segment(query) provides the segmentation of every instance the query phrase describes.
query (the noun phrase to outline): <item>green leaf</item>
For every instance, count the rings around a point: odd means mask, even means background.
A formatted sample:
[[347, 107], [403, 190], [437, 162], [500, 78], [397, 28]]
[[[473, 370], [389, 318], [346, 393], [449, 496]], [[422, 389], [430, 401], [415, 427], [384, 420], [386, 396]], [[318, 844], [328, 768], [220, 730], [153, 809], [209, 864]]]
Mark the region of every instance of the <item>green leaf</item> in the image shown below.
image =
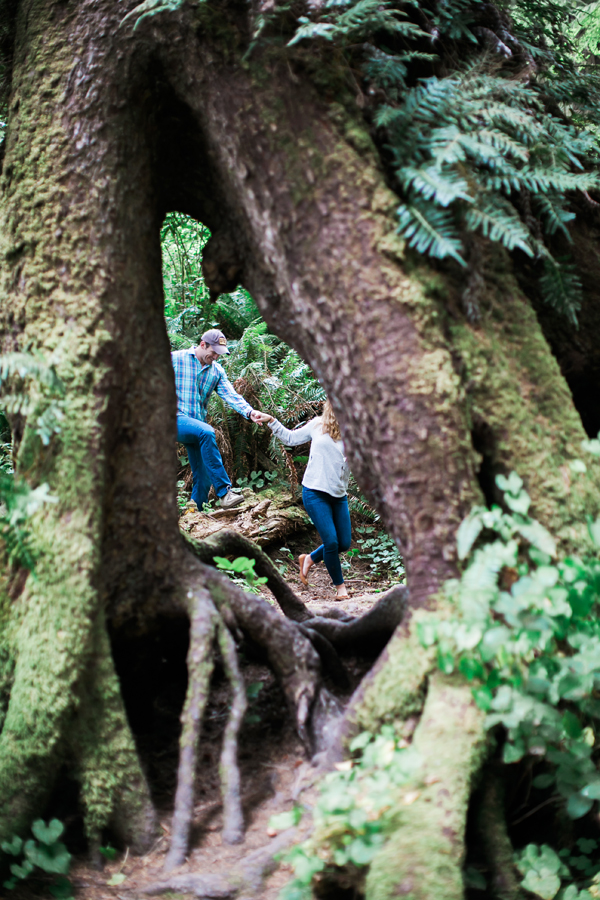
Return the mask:
[[20, 879], [24, 879], [34, 870], [34, 866], [29, 860], [25, 859], [21, 865], [15, 864], [11, 864], [10, 868], [10, 872], [16, 877]]
[[66, 877], [59, 877], [55, 883], [48, 888], [52, 896], [56, 898], [56, 900], [68, 900], [74, 896], [71, 882]]
[[557, 874], [545, 873], [541, 874], [531, 869], [530, 869], [521, 883], [522, 887], [545, 900], [553, 900], [559, 890], [561, 885], [561, 881]]
[[533, 787], [540, 789], [544, 789], [552, 785], [555, 781], [555, 774], [543, 774], [536, 776], [533, 780]]
[[50, 873], [67, 875], [69, 869], [71, 857], [63, 843], [58, 842], [50, 846], [42, 844], [38, 845], [35, 841], [31, 840], [24, 845], [24, 851], [27, 858], [35, 865], [44, 871]]
[[568, 736], [575, 739], [581, 736], [583, 729], [578, 717], [573, 713], [568, 710], [563, 714], [562, 721], [562, 725], [563, 729]]
[[349, 748], [351, 752], [355, 752], [359, 750], [363, 750], [370, 742], [373, 736], [369, 731], [363, 731], [354, 738], [349, 744]]
[[302, 816], [302, 808], [296, 805], [290, 810], [271, 816], [268, 823], [268, 828], [277, 832], [281, 832], [298, 824]]
[[[589, 798], [593, 800], [600, 800], [600, 782], [592, 782], [584, 787], [581, 791], [582, 796]], [[588, 851], [582, 851], [585, 852], [590, 852]]]
[[461, 523], [457, 532], [457, 547], [458, 559], [465, 560], [483, 528], [483, 523], [481, 519], [478, 515], [468, 515]]
[[378, 845], [369, 845], [364, 840], [357, 838], [348, 845], [347, 850], [348, 859], [357, 866], [360, 867], [370, 864], [379, 847]]
[[522, 479], [514, 471], [510, 473], [508, 478], [500, 474], [495, 477], [496, 484], [500, 490], [506, 493], [516, 494], [520, 492], [523, 485]]
[[0, 845], [3, 852], [9, 855], [16, 856], [20, 855], [23, 846], [23, 842], [21, 838], [17, 836], [14, 836], [11, 842], [4, 842]]
[[459, 664], [459, 670], [470, 682], [476, 678], [483, 678], [485, 673], [483, 666], [479, 660], [468, 657], [461, 657]]
[[524, 749], [522, 744], [516, 742], [513, 744], [507, 741], [504, 746], [503, 751], [503, 762], [506, 764], [511, 764], [520, 761], [524, 755]]
[[53, 845], [60, 837], [64, 831], [64, 824], [55, 818], [50, 821], [47, 826], [42, 819], [35, 820], [31, 826], [31, 830], [35, 838], [41, 843], [47, 845]]
[[567, 809], [567, 814], [573, 819], [581, 818], [589, 812], [593, 805], [593, 800], [584, 796], [580, 793], [574, 793], [569, 796], [566, 809]]
[[493, 700], [493, 692], [488, 686], [483, 686], [472, 690], [472, 694], [476, 704], [479, 708], [485, 711], [489, 711], [491, 709]]
[[112, 875], [110, 879], [107, 880], [106, 884], [109, 886], [117, 886], [121, 884], [125, 881], [127, 876], [121, 872], [117, 872]]
[[600, 547], [600, 517], [593, 521], [589, 515], [587, 518], [587, 524], [588, 532], [592, 541], [596, 547]]
[[505, 493], [504, 498], [506, 504], [511, 511], [518, 513], [522, 515], [527, 515], [531, 501], [529, 496], [523, 489], [517, 494], [515, 495], [511, 493]]

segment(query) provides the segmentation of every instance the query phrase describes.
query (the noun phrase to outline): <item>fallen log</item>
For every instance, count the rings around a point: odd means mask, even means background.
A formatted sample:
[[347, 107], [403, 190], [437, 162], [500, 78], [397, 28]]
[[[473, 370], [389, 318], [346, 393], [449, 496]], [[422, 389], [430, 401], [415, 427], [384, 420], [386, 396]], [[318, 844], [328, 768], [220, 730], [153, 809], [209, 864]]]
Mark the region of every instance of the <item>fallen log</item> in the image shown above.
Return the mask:
[[256, 495], [251, 489], [244, 489], [244, 501], [240, 506], [227, 510], [218, 508], [208, 511], [200, 511], [195, 508], [187, 509], [180, 519], [180, 529], [196, 540], [202, 541], [224, 529], [232, 529], [262, 547], [272, 542], [278, 541], [285, 542], [288, 536], [311, 526], [311, 521], [303, 509], [297, 505], [290, 491], [276, 491], [270, 488]]

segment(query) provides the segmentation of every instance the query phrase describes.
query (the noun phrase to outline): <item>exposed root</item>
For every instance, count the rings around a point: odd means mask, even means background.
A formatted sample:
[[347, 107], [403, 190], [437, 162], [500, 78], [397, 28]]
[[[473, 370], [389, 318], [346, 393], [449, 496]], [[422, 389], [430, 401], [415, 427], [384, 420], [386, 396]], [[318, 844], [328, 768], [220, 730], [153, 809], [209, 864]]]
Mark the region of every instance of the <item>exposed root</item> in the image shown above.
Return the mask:
[[171, 831], [171, 845], [165, 863], [165, 870], [169, 871], [183, 862], [187, 853], [190, 827], [193, 812], [194, 780], [198, 742], [204, 709], [208, 698], [210, 678], [214, 667], [213, 650], [213, 638], [218, 620], [218, 616], [208, 591], [198, 588], [188, 592], [188, 598], [193, 604], [190, 614], [190, 640], [187, 663], [189, 681], [185, 704], [182, 713], [182, 727], [177, 787]]
[[244, 556], [255, 560], [255, 570], [260, 577], [267, 577], [267, 586], [274, 596], [285, 615], [292, 620], [301, 622], [311, 618], [311, 613], [301, 601], [283, 578], [266, 553], [252, 541], [232, 529], [225, 529], [199, 543], [193, 542], [193, 549], [198, 558], [208, 565], [214, 565], [214, 556]]
[[232, 844], [238, 843], [243, 839], [244, 825], [241, 801], [240, 776], [237, 758], [237, 739], [247, 704], [244, 683], [239, 668], [235, 644], [225, 624], [221, 621], [218, 627], [218, 639], [225, 670], [233, 691], [233, 701], [223, 740], [220, 767], [220, 773], [223, 801], [224, 823], [222, 837], [225, 843]]
[[315, 752], [321, 745], [320, 735], [311, 728], [311, 710], [320, 695], [328, 693], [322, 685], [320, 659], [310, 640], [300, 630], [296, 624], [283, 617], [264, 600], [258, 596], [246, 593], [214, 569], [207, 567], [203, 576], [215, 603], [225, 618], [225, 611], [228, 607], [242, 632], [266, 651], [270, 664], [284, 691], [291, 712], [295, 720], [297, 732], [309, 753]]
[[301, 631], [311, 642], [319, 655], [325, 669], [335, 684], [343, 690], [349, 689], [350, 684], [349, 676], [346, 669], [341, 661], [337, 652], [328, 639], [317, 630], [315, 630], [303, 624], [298, 626]]
[[155, 895], [168, 892], [192, 893], [199, 898], [229, 898], [242, 891], [249, 891], [257, 895], [264, 880], [278, 865], [276, 857], [298, 839], [298, 828], [291, 828], [281, 833], [267, 845], [250, 853], [241, 860], [228, 881], [221, 876], [203, 875], [191, 873], [174, 876], [166, 880], [154, 883], [143, 889], [144, 894]]
[[505, 791], [503, 779], [494, 768], [490, 767], [486, 772], [483, 781], [478, 821], [478, 829], [491, 874], [491, 897], [495, 900], [521, 900], [524, 896], [519, 883], [513, 860], [514, 850], [508, 834], [505, 815], [504, 800]]
[[365, 614], [359, 618], [348, 621], [336, 620], [321, 616], [312, 618], [302, 624], [313, 631], [318, 631], [338, 651], [358, 650], [364, 655], [376, 656], [387, 643], [403, 618], [407, 603], [408, 591], [404, 585], [398, 585], [381, 595], [377, 603]]

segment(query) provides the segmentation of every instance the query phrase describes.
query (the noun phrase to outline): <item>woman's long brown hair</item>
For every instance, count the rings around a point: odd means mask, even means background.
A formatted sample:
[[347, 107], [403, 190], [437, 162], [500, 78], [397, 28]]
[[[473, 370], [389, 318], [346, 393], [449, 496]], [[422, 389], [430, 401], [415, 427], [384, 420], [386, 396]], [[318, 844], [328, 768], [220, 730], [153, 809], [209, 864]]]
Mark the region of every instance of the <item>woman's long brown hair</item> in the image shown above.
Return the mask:
[[330, 401], [326, 400], [323, 408], [322, 419], [322, 432], [329, 435], [335, 442], [341, 439], [341, 435], [340, 428], [332, 408]]

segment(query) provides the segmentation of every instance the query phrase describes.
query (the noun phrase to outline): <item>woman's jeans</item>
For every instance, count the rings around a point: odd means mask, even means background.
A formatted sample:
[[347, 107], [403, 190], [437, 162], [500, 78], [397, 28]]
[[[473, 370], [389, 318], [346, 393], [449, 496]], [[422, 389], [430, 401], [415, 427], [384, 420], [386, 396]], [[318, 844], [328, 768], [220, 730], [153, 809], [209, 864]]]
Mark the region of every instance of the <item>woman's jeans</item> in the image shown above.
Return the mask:
[[223, 465], [222, 458], [217, 446], [214, 428], [206, 423], [178, 413], [177, 418], [177, 440], [186, 446], [193, 477], [193, 487], [191, 495], [191, 499], [195, 501], [199, 509], [207, 502], [211, 484], [215, 486], [215, 491], [218, 497], [223, 497], [231, 486], [231, 482]]
[[338, 552], [343, 552], [349, 549], [351, 541], [351, 524], [348, 505], [347, 496], [338, 498], [323, 491], [311, 489], [303, 486], [302, 493], [304, 507], [318, 531], [323, 543], [311, 555], [314, 564], [323, 560], [335, 586], [339, 586], [344, 583]]

